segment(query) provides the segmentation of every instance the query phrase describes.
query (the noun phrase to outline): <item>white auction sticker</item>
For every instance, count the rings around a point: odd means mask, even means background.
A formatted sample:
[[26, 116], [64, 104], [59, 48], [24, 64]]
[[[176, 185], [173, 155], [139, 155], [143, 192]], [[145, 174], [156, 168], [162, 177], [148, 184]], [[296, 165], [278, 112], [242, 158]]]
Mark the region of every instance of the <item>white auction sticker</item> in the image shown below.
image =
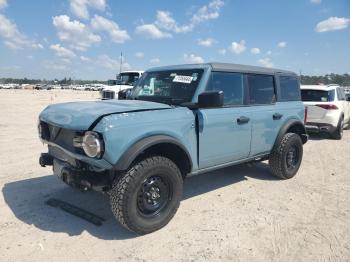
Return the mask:
[[192, 82], [193, 78], [192, 76], [187, 76], [177, 75], [173, 80], [173, 82], [176, 82], [190, 84]]

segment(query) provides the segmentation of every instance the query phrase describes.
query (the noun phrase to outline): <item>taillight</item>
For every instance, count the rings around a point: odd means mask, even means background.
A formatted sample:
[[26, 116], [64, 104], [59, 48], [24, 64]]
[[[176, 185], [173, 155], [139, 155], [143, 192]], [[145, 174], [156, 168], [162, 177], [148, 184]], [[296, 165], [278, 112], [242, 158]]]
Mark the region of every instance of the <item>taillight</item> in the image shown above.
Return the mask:
[[327, 110], [337, 110], [338, 108], [336, 105], [332, 104], [317, 104], [316, 106], [320, 107]]
[[308, 109], [309, 108], [305, 107], [304, 112], [304, 124], [306, 124], [307, 120]]

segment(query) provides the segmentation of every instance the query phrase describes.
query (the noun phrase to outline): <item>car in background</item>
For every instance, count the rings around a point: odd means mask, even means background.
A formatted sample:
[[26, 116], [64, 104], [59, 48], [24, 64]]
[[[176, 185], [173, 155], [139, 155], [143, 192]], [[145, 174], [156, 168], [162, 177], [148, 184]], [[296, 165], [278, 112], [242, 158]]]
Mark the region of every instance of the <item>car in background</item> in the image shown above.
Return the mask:
[[307, 108], [307, 115], [306, 128], [308, 132], [328, 132], [333, 139], [341, 139], [343, 135], [343, 129], [350, 126], [350, 103], [347, 99], [345, 93], [344, 88], [337, 85], [303, 85], [301, 88], [301, 92], [302, 100]]
[[118, 93], [123, 90], [132, 88], [137, 82], [143, 73], [145, 71], [124, 71], [117, 76], [116, 80], [111, 81], [108, 87], [104, 88], [101, 92], [101, 99], [104, 100], [113, 99], [117, 99], [118, 97]]

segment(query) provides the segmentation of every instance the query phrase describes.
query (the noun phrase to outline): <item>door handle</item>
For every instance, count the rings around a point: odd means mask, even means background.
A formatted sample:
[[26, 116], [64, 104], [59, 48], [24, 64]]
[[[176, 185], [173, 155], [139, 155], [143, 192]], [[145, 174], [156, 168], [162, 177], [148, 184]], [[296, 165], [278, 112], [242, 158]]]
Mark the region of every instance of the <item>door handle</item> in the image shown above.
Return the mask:
[[237, 118], [237, 123], [240, 124], [245, 124], [249, 122], [250, 120], [250, 118], [244, 116], [240, 116], [242, 117]]
[[278, 120], [282, 118], [283, 116], [283, 115], [279, 113], [275, 113], [273, 116], [273, 120]]

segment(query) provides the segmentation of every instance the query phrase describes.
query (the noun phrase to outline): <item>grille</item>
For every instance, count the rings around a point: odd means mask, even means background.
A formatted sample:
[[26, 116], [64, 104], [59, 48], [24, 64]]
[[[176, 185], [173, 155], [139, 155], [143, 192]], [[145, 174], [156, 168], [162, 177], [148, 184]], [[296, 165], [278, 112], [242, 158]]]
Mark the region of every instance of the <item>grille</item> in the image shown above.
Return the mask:
[[104, 90], [102, 93], [102, 99], [115, 99], [115, 93], [114, 91]]
[[41, 131], [40, 131], [42, 139], [47, 141], [52, 142], [72, 152], [81, 153], [83, 153], [83, 150], [79, 148], [74, 147], [73, 143], [73, 139], [78, 136], [82, 136], [85, 132], [67, 129], [54, 126], [42, 121], [40, 123], [40, 127]]

